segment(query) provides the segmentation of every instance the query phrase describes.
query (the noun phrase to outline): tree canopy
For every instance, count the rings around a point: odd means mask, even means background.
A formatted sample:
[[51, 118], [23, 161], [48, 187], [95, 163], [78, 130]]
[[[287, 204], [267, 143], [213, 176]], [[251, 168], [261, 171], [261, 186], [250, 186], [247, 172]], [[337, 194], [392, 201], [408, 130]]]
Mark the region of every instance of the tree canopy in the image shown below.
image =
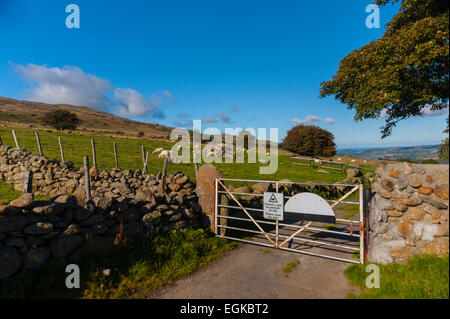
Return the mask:
[[75, 114], [70, 112], [70, 111], [58, 109], [58, 110], [47, 112], [42, 119], [43, 124], [51, 126], [59, 130], [63, 130], [67, 129], [70, 130], [74, 130], [78, 126], [81, 121]]
[[[449, 97], [449, 9], [447, 0], [402, 0], [400, 10], [386, 26], [386, 31], [381, 38], [351, 52], [340, 63], [337, 72], [330, 81], [321, 82], [320, 97], [333, 96], [339, 101], [356, 111], [354, 118], [357, 122], [364, 119], [385, 117], [386, 122], [381, 131], [383, 138], [390, 135], [393, 129], [400, 120], [416, 116], [423, 116], [423, 108], [429, 108], [433, 111], [440, 110], [448, 107]], [[380, 5], [392, 4], [401, 0], [377, 0], [375, 4]]]
[[325, 156], [332, 156], [336, 154], [334, 138], [333, 134], [316, 126], [312, 126], [298, 125], [289, 130], [282, 143], [282, 148], [301, 155], [314, 157]]
[[[447, 136], [442, 142], [439, 147], [439, 158], [446, 160], [450, 159], [449, 158], [449, 137]], [[449, 118], [447, 118], [447, 128], [443, 131], [448, 135], [449, 133]]]

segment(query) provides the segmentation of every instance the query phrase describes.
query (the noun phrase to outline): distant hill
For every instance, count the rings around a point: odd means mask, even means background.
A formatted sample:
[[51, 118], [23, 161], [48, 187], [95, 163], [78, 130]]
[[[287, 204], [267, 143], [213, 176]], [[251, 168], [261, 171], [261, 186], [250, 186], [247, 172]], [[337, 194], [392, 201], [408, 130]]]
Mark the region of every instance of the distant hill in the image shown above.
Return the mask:
[[88, 107], [59, 104], [54, 105], [36, 102], [24, 101], [8, 98], [0, 97], [0, 122], [5, 122], [15, 124], [31, 125], [37, 127], [41, 127], [41, 118], [47, 112], [57, 109], [64, 109], [76, 114], [82, 121], [77, 131], [102, 135], [125, 136], [136, 136], [158, 139], [168, 139], [172, 128], [155, 124], [134, 121]]
[[338, 149], [337, 152], [339, 155], [365, 158], [378, 159], [387, 159], [394, 160], [399, 158], [403, 158], [417, 161], [421, 161], [427, 159], [438, 159], [438, 151], [439, 145], [419, 145], [417, 146], [402, 146], [396, 147], [374, 148], [365, 148], [343, 149]]

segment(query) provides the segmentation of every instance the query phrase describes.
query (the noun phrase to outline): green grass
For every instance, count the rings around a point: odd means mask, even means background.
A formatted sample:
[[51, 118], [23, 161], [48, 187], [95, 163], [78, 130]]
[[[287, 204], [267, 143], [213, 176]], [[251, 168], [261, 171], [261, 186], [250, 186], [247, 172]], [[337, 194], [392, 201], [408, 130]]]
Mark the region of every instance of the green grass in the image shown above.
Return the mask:
[[[135, 242], [127, 247], [118, 247], [111, 255], [94, 255], [84, 258], [80, 263], [81, 289], [67, 289], [64, 284], [66, 276], [65, 270], [66, 264], [60, 264], [55, 260], [51, 260], [37, 271], [31, 274], [21, 273], [0, 282], [0, 298], [126, 298], [141, 297], [152, 290], [172, 282], [179, 277], [194, 272], [224, 252], [236, 247], [238, 244], [225, 239], [215, 238], [211, 232], [200, 229], [183, 232], [171, 232], [160, 236], [155, 235]], [[102, 269], [111, 269], [111, 276], [106, 276], [102, 274]]]
[[288, 277], [289, 273], [290, 273], [301, 263], [297, 260], [290, 262], [284, 267], [283, 272], [285, 277]]
[[365, 280], [370, 273], [365, 272], [366, 265], [355, 264], [347, 268], [345, 272], [348, 279], [352, 284], [357, 286], [362, 290], [360, 295], [349, 294], [349, 298], [374, 299], [449, 299], [449, 256], [440, 257], [424, 255], [411, 257], [406, 264], [397, 264], [379, 265], [380, 269], [380, 288], [374, 288], [368, 289], [365, 285]]
[[[146, 150], [151, 152], [158, 147], [170, 148], [173, 143], [147, 139], [123, 138], [114, 138], [103, 136], [81, 135], [69, 133], [60, 133], [42, 130], [39, 133], [44, 156], [51, 158], [61, 159], [58, 143], [58, 134], [61, 138], [64, 150], [65, 160], [73, 162], [76, 167], [81, 167], [83, 163], [83, 156], [88, 155], [92, 165], [91, 138], [95, 139], [98, 169], [103, 170], [110, 169], [115, 166], [113, 151], [113, 140], [117, 143], [119, 167], [126, 169], [142, 169], [142, 160], [141, 145], [144, 145]], [[276, 180], [287, 179], [300, 182], [316, 182], [331, 183], [345, 179], [345, 174], [331, 169], [329, 174], [318, 173], [316, 169], [290, 164], [290, 155], [279, 155], [279, 163], [277, 173], [265, 175], [259, 174], [259, 168], [268, 164], [252, 163], [236, 163], [232, 164], [222, 163], [213, 163], [221, 172], [224, 177], [229, 178]], [[14, 128], [20, 145], [34, 153], [38, 153], [34, 130], [30, 128]], [[190, 176], [191, 180], [195, 181], [195, 169], [193, 164], [177, 164], [169, 163], [168, 168], [169, 175], [179, 170]], [[163, 161], [156, 155], [150, 154], [148, 170], [154, 174], [162, 171]], [[0, 137], [5, 145], [15, 146], [11, 132], [11, 128], [0, 127]]]
[[[23, 193], [14, 189], [13, 185], [9, 184], [5, 182], [0, 182], [0, 205], [6, 205], [11, 201], [21, 196]], [[36, 195], [34, 196], [35, 200], [46, 200], [50, 199], [50, 196], [46, 196]]]
[[339, 206], [339, 210], [342, 210], [347, 212], [347, 214], [342, 218], [346, 219], [350, 219], [354, 216], [358, 214], [359, 214], [359, 205], [347, 204], [340, 207]]

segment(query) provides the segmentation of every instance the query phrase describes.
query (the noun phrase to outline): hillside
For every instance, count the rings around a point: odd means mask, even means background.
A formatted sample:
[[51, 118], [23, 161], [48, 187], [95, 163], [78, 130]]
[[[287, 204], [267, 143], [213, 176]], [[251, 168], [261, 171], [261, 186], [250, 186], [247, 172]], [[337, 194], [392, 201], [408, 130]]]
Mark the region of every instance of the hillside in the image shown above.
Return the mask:
[[406, 158], [412, 160], [421, 161], [425, 159], [436, 159], [438, 158], [437, 154], [439, 145], [419, 145], [417, 146], [406, 146], [378, 148], [350, 149], [343, 149], [336, 151], [340, 155], [351, 156], [355, 157], [377, 159], [389, 159], [394, 160], [400, 158]]
[[5, 122], [11, 124], [41, 127], [41, 118], [47, 112], [57, 109], [64, 109], [74, 113], [83, 121], [77, 130], [84, 133], [115, 136], [137, 136], [141, 131], [146, 138], [161, 139], [168, 139], [171, 128], [164, 126], [135, 121], [117, 116], [88, 107], [59, 104], [54, 105], [36, 102], [23, 101], [2, 97], [0, 97], [0, 122]]

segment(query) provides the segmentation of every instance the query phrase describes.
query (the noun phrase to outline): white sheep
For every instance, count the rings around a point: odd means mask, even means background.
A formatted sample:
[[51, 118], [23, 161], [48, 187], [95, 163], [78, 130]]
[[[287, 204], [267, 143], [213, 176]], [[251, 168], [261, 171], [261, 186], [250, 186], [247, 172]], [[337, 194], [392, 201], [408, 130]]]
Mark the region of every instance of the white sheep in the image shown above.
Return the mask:
[[166, 158], [170, 159], [171, 156], [169, 155], [171, 155], [169, 150], [162, 150], [159, 154], [159, 158]]

